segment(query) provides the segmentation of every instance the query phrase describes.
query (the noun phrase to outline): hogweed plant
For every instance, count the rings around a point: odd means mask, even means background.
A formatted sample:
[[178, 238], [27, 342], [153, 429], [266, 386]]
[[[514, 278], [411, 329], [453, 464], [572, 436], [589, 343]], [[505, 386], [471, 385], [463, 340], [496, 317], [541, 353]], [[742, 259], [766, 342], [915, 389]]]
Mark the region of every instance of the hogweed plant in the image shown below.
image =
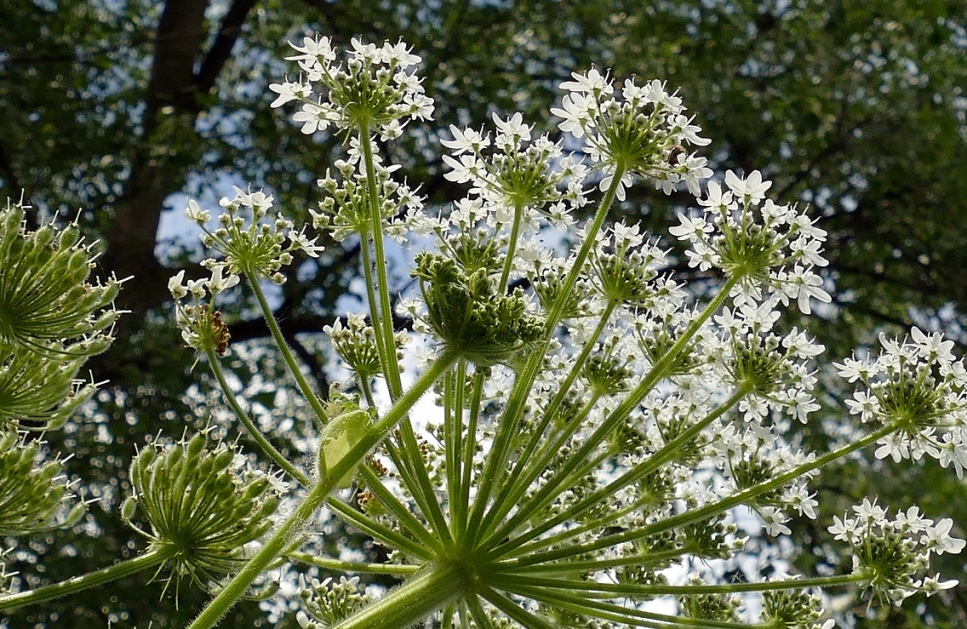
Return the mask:
[[[964, 428], [967, 372], [942, 336], [913, 329], [910, 339], [881, 338], [882, 352], [843, 359], [835, 369], [857, 389], [846, 405], [867, 430], [834, 452], [806, 453], [783, 437], [791, 424], [820, 409], [813, 395], [821, 347], [803, 331], [781, 327], [781, 310], [830, 300], [819, 275], [825, 234], [801, 208], [772, 201], [760, 172], [716, 178], [693, 148], [708, 145], [677, 95], [659, 81], [621, 83], [593, 69], [566, 82], [557, 116], [564, 141], [540, 135], [518, 115], [493, 117], [493, 129], [450, 129], [447, 178], [469, 190], [452, 208], [429, 208], [380, 156], [379, 145], [399, 137], [409, 121], [430, 119], [433, 107], [413, 69], [420, 59], [402, 44], [377, 46], [356, 41], [343, 57], [321, 36], [293, 46], [300, 78], [271, 86], [275, 107], [294, 105], [303, 134], [337, 133], [348, 150], [318, 181], [324, 198], [301, 227], [274, 211], [271, 195], [238, 189], [215, 220], [193, 200], [186, 215], [203, 229], [210, 277], [185, 283], [181, 272], [168, 283], [184, 340], [211, 369], [242, 429], [261, 446], [267, 465], [254, 469], [233, 447], [197, 434], [144, 447], [134, 459], [122, 516], [148, 543], [143, 555], [67, 582], [0, 596], [0, 610], [47, 600], [139, 570], [165, 570], [176, 585], [186, 578], [215, 594], [191, 629], [211, 628], [266, 572], [293, 561], [347, 574], [339, 580], [300, 580], [298, 622], [304, 629], [499, 628], [711, 627], [832, 628], [824, 592], [853, 587], [875, 605], [898, 605], [915, 593], [933, 594], [954, 584], [929, 574], [930, 557], [963, 549], [948, 520], [925, 519], [916, 507], [892, 515], [868, 499], [829, 527], [853, 556], [842, 574], [792, 575], [761, 564], [746, 573], [772, 575], [739, 584], [723, 577], [724, 567], [752, 559], [741, 522], [757, 520], [769, 536], [789, 535], [790, 516], [817, 517], [809, 482], [822, 466], [869, 446], [878, 458], [935, 459], [962, 475], [967, 463]], [[71, 492], [36, 444], [16, 434], [30, 428], [54, 429], [91, 391], [76, 379], [78, 363], [108, 339], [116, 283], [95, 287], [86, 282], [90, 256], [70, 226], [57, 237], [49, 225], [28, 233], [19, 205], [3, 212], [0, 332], [4, 355], [1, 377], [0, 533], [30, 534], [77, 518], [58, 519]], [[325, 396], [311, 388], [276, 322], [262, 283], [283, 283], [296, 254], [317, 256], [316, 232], [350, 245], [359, 240], [369, 310], [325, 327], [332, 348], [354, 376], [354, 386]], [[252, 289], [280, 351], [314, 415], [318, 454], [312, 462], [288, 460], [262, 435], [229, 385], [221, 363], [231, 341], [217, 297], [243, 280]], [[684, 244], [687, 265], [721, 282], [699, 300], [671, 272], [670, 250], [633, 224], [607, 222], [609, 213], [634, 184], [691, 192], [697, 203], [669, 232]], [[364, 564], [301, 549], [325, 509], [388, 550], [386, 563]], [[384, 241], [389, 236], [414, 251], [412, 275], [419, 290], [395, 306]], [[401, 376], [405, 343], [415, 336], [428, 341], [409, 387]], [[360, 573], [382, 573], [403, 583], [381, 594], [358, 584]], [[394, 329], [394, 314], [412, 319], [412, 331]], [[431, 416], [416, 403], [431, 393], [437, 403]], [[593, 211], [585, 223], [573, 217], [585, 205]]]

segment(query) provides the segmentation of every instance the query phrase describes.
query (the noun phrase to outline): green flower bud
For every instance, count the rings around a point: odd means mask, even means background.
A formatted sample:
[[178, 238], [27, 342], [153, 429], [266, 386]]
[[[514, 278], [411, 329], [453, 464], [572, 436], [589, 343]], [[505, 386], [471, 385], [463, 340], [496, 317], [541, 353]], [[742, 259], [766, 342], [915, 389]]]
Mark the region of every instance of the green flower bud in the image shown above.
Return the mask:
[[135, 514], [137, 505], [137, 499], [133, 496], [129, 496], [122, 502], [121, 509], [121, 515], [123, 522], [130, 523]]
[[451, 259], [427, 253], [417, 255], [414, 277], [418, 278], [428, 313], [428, 324], [449, 349], [458, 351], [462, 357], [480, 367], [509, 362], [530, 343], [539, 339], [544, 327], [538, 318], [526, 310], [524, 298], [519, 290], [507, 296], [495, 289], [486, 269], [467, 273]]
[[[113, 339], [104, 331], [109, 328], [116, 314], [111, 305], [120, 283], [113, 278], [103, 285], [95, 285], [88, 282], [96, 255], [82, 243], [76, 223], [59, 230], [48, 223], [30, 233], [23, 224], [24, 207], [8, 202], [6, 209], [0, 209], [0, 267], [4, 271], [0, 276], [0, 347], [15, 345], [25, 347], [54, 359], [67, 357], [83, 359], [104, 351]], [[106, 311], [112, 312], [111, 316], [104, 318]]]
[[29, 430], [49, 430], [61, 426], [77, 408], [92, 396], [95, 391], [95, 385], [74, 378], [83, 363], [80, 359], [68, 360], [58, 360], [24, 347], [6, 343], [0, 339], [0, 430], [7, 427]]
[[0, 535], [32, 535], [72, 525], [78, 521], [86, 511], [84, 503], [75, 504], [66, 517], [57, 517], [63, 513], [65, 503], [72, 497], [65, 478], [61, 473], [61, 463], [57, 460], [45, 460], [37, 441], [27, 442], [13, 432], [0, 432]]
[[[174, 555], [169, 561], [173, 580], [187, 577], [202, 586], [221, 575], [238, 570], [250, 556], [246, 546], [261, 537], [273, 524], [278, 501], [274, 492], [277, 484], [260, 472], [239, 470], [243, 458], [222, 443], [210, 448], [205, 435], [196, 435], [171, 445], [149, 447], [138, 454], [131, 466], [132, 495], [122, 504], [122, 516], [134, 530], [149, 539], [151, 548], [173, 551]], [[148, 530], [139, 529], [131, 520], [137, 509], [149, 526]]]

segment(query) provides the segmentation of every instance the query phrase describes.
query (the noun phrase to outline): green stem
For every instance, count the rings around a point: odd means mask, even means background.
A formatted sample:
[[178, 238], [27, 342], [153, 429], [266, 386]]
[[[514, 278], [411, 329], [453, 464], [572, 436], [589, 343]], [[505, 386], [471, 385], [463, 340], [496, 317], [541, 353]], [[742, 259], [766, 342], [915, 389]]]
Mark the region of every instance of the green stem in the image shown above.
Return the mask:
[[594, 541], [542, 553], [533, 553], [502, 564], [510, 566], [531, 565], [573, 557], [605, 548], [637, 540], [692, 523], [703, 521], [728, 509], [749, 502], [758, 495], [769, 492], [794, 479], [875, 442], [895, 431], [896, 426], [887, 426], [859, 440], [795, 468], [768, 481], [754, 486], [713, 503], [625, 532], [602, 537]]
[[[374, 331], [383, 338], [382, 346], [385, 351], [383, 369], [391, 399], [396, 399], [402, 393], [402, 387], [399, 368], [396, 357], [396, 350], [393, 325], [393, 316], [390, 298], [385, 254], [383, 246], [383, 223], [375, 171], [375, 166], [367, 123], [360, 124], [359, 142], [365, 166], [371, 217], [371, 233], [374, 251], [380, 314], [379, 321], [381, 327], [377, 329], [374, 322]], [[377, 307], [376, 303], [370, 303], [371, 311], [375, 314]]]
[[522, 221], [523, 209], [523, 204], [519, 201], [515, 201], [513, 225], [509, 243], [500, 280], [498, 286], [502, 292], [507, 290], [507, 284], [513, 263], [513, 256], [515, 252], [520, 230], [520, 225]]
[[421, 566], [385, 563], [383, 564], [363, 563], [339, 560], [334, 558], [322, 557], [299, 551], [287, 552], [287, 557], [292, 560], [321, 568], [325, 570], [356, 573], [396, 575], [407, 576], [415, 574], [420, 570]]
[[[385, 343], [385, 337], [383, 333], [382, 315], [377, 305], [379, 301], [377, 294], [377, 280], [373, 277], [374, 266], [370, 249], [368, 245], [368, 233], [360, 233], [361, 239], [360, 247], [362, 260], [362, 266], [370, 312], [370, 318], [383, 375], [386, 375], [387, 356], [389, 351]], [[386, 381], [389, 388], [388, 377]]]
[[[623, 400], [567, 460], [557, 472], [516, 515], [522, 519], [565, 489], [578, 476], [576, 472], [598, 446], [606, 440], [613, 432], [638, 406], [648, 394], [667, 374], [678, 357], [691, 343], [693, 338], [705, 323], [722, 305], [735, 285], [741, 278], [736, 276], [729, 279], [667, 352], [654, 364], [640, 384], [627, 395]], [[508, 510], [507, 497], [510, 492], [498, 496], [485, 521], [489, 526], [485, 530], [491, 541], [503, 539], [490, 530], [501, 521], [492, 514], [505, 514]]]
[[[566, 378], [544, 411], [541, 422], [532, 433], [512, 475], [515, 479], [510, 490], [502, 494], [502, 499], [498, 501], [502, 506], [495, 505], [487, 514], [483, 522], [482, 529], [487, 530], [492, 522], [503, 518], [519, 501], [533, 481], [545, 470], [547, 465], [557, 454], [568, 438], [580, 428], [581, 419], [575, 418], [560, 435], [553, 439], [546, 439], [536, 456], [533, 452], [539, 448], [546, 431], [592, 351], [597, 340], [606, 328], [617, 302], [609, 301], [596, 327], [585, 344]], [[596, 402], [599, 396], [595, 395], [592, 399]]]
[[485, 373], [481, 371], [475, 371], [473, 378], [473, 387], [470, 404], [464, 449], [462, 456], [463, 466], [462, 470], [461, 493], [458, 503], [458, 508], [451, 507], [452, 516], [454, 523], [454, 535], [458, 542], [462, 541], [470, 509], [470, 494], [474, 467], [472, 463], [477, 450], [477, 428], [480, 415], [484, 388], [486, 381]]
[[491, 588], [487, 587], [482, 590], [481, 595], [489, 602], [508, 616], [516, 621], [528, 629], [558, 629], [557, 626], [538, 616], [526, 610], [518, 604]]
[[0, 597], [0, 611], [8, 611], [23, 606], [45, 602], [60, 597], [76, 593], [85, 589], [104, 584], [158, 565], [175, 556], [179, 551], [171, 546], [150, 550], [136, 557], [90, 573], [72, 578], [62, 582], [44, 586], [28, 591]]
[[[370, 261], [365, 239], [362, 244], [363, 261], [372, 323], [384, 376], [391, 400], [399, 399], [403, 389], [396, 354], [392, 307], [389, 292], [389, 285], [383, 239], [383, 219], [376, 176], [375, 162], [367, 124], [364, 120], [359, 127], [359, 139], [366, 176], [370, 216], [370, 232], [375, 260]], [[441, 537], [448, 538], [449, 532], [444, 516], [437, 502], [431, 480], [423, 462], [418, 443], [408, 419], [404, 419], [400, 424], [400, 444], [406, 461], [410, 462], [409, 471], [415, 483], [408, 484], [422, 511]], [[375, 269], [376, 278], [374, 283], [371, 269]]]
[[513, 592], [517, 586], [526, 586], [537, 589], [557, 589], [572, 592], [581, 592], [583, 596], [606, 598], [615, 598], [674, 595], [679, 596], [706, 594], [722, 594], [790, 590], [800, 590], [808, 588], [824, 588], [842, 586], [870, 581], [872, 575], [865, 573], [750, 583], [694, 584], [683, 585], [626, 583], [611, 583], [572, 579], [565, 579], [541, 577], [522, 577], [512, 574], [494, 576], [494, 581], [503, 588]]
[[456, 512], [461, 509], [460, 500], [463, 476], [461, 465], [461, 457], [463, 446], [464, 401], [466, 388], [466, 361], [461, 359], [457, 363], [456, 368], [447, 379], [444, 394], [445, 403], [444, 416], [444, 444], [445, 448], [447, 493], [451, 515], [451, 535], [455, 536], [457, 532], [457, 524], [460, 519], [456, 516]]
[[588, 615], [594, 609], [593, 616], [625, 626], [642, 627], [657, 629], [671, 629], [677, 627], [692, 629], [776, 629], [775, 624], [748, 624], [660, 614], [605, 601], [595, 600], [583, 594], [532, 587], [522, 586], [515, 589], [515, 593], [555, 607], [571, 611], [583, 616]]
[[[694, 439], [706, 428], [738, 403], [750, 390], [746, 387], [741, 387], [725, 402], [658, 450], [644, 462], [570, 507], [553, 518], [530, 530], [526, 534], [500, 546], [497, 550], [502, 555], [524, 545], [531, 540], [535, 540], [543, 533], [587, 510], [589, 506], [600, 503], [624, 488], [636, 482], [676, 457], [680, 451], [681, 446]], [[524, 553], [563, 541], [560, 537], [567, 539], [598, 527], [600, 523], [591, 523], [572, 529], [551, 538], [541, 539], [534, 543], [526, 546]], [[566, 487], [596, 467], [593, 463], [575, 470], [568, 482], [556, 483], [560, 486]], [[491, 539], [502, 539], [513, 529], [508, 522], [493, 535]], [[529, 506], [521, 511], [527, 515], [543, 505]]]
[[457, 599], [468, 590], [469, 586], [461, 566], [455, 562], [431, 563], [426, 569], [404, 583], [398, 588], [392, 590], [379, 600], [346, 619], [334, 625], [330, 629], [399, 629], [410, 626]]
[[400, 397], [383, 418], [340, 460], [331, 467], [327, 476], [311, 489], [304, 499], [266, 542], [262, 548], [207, 606], [188, 629], [211, 629], [245, 592], [249, 586], [288, 546], [291, 539], [298, 534], [315, 511], [322, 504], [344, 476], [350, 472], [407, 414], [412, 407], [442, 374], [446, 372], [457, 358], [455, 354], [444, 351], [404, 395]]
[[290, 463], [261, 433], [241, 406], [232, 392], [221, 368], [219, 359], [212, 349], [206, 349], [206, 353], [211, 370], [218, 381], [223, 394], [227, 402], [246, 430], [264, 452], [292, 478], [307, 488], [312, 482], [310, 477]]
[[[369, 517], [342, 501], [330, 496], [326, 502], [335, 514], [348, 524], [371, 537], [384, 546], [396, 549], [403, 553], [429, 562], [437, 553], [442, 552], [442, 548], [437, 541], [426, 533], [422, 527], [408, 527], [411, 531], [416, 530], [416, 540], [412, 539], [407, 535], [408, 531], [400, 532], [374, 521]], [[413, 518], [412, 514], [407, 514], [409, 518]]]
[[[536, 344], [529, 359], [517, 376], [501, 419], [501, 425], [518, 426], [525, 409], [528, 396], [545, 357], [545, 352], [561, 319], [566, 304], [583, 269], [584, 265], [596, 242], [596, 236], [603, 226], [615, 197], [624, 170], [619, 166], [614, 174], [612, 184], [604, 195], [593, 219], [584, 236], [584, 241], [575, 258], [572, 266], [562, 285], [561, 290], [547, 314], [543, 339]], [[509, 429], [498, 432], [481, 479], [472, 514], [468, 526], [467, 536], [470, 540], [476, 537], [488, 504], [499, 479], [506, 473], [510, 446], [518, 435]], [[501, 508], [501, 496], [497, 495], [495, 508]]]
[[318, 397], [314, 392], [302, 372], [301, 368], [290, 350], [265, 296], [260, 286], [258, 276], [253, 272], [246, 271], [245, 275], [256, 297], [270, 332], [283, 357], [288, 369], [295, 379], [300, 389], [319, 419], [324, 422], [328, 421], [328, 417]]

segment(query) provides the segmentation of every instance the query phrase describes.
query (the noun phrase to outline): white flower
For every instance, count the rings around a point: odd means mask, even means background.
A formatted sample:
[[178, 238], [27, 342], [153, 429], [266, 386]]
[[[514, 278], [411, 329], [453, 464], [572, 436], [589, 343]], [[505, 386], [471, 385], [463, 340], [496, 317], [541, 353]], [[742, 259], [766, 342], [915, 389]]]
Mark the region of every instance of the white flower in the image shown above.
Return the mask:
[[797, 264], [781, 285], [779, 294], [784, 305], [787, 303], [785, 297], [798, 299], [798, 307], [803, 314], [811, 314], [810, 298], [814, 298], [824, 303], [831, 303], [831, 296], [821, 288], [824, 280], [804, 267]]
[[758, 170], [753, 171], [746, 179], [739, 179], [735, 173], [730, 170], [726, 174], [726, 183], [735, 194], [743, 199], [744, 203], [756, 205], [764, 198], [765, 192], [771, 187], [772, 182], [767, 180], [763, 181], [761, 174]]
[[187, 290], [197, 299], [203, 299], [206, 293], [205, 288], [208, 280], [202, 278], [197, 280], [189, 280], [187, 283]]
[[188, 290], [182, 283], [185, 273], [183, 269], [174, 276], [169, 279], [168, 285], [168, 289], [172, 296], [176, 301], [182, 299], [188, 294]]
[[331, 40], [327, 37], [319, 37], [315, 39], [306, 36], [301, 47], [290, 42], [290, 46], [301, 54], [287, 57], [284, 59], [295, 61], [318, 61], [320, 58], [327, 61], [335, 60], [335, 53], [331, 47]]
[[291, 230], [286, 234], [291, 244], [291, 250], [301, 250], [312, 258], [317, 258], [320, 252], [324, 251], [324, 247], [315, 244], [316, 238], [309, 240], [303, 231], [298, 232]]
[[671, 113], [679, 113], [683, 110], [681, 98], [674, 94], [669, 94], [665, 88], [665, 83], [657, 79], [653, 79], [643, 87], [645, 98], [656, 105], [660, 105]]
[[350, 53], [355, 57], [363, 61], [367, 61], [381, 63], [384, 57], [382, 50], [377, 48], [376, 44], [370, 43], [364, 43], [355, 37], [351, 39], [351, 45], [354, 50]]
[[943, 361], [952, 361], [954, 357], [951, 351], [954, 345], [954, 341], [943, 341], [943, 333], [933, 333], [928, 336], [922, 332], [919, 328], [914, 326], [911, 330], [911, 335], [914, 342], [918, 347], [922, 356], [926, 359], [931, 360], [937, 359]]
[[699, 216], [692, 218], [683, 213], [679, 214], [680, 224], [669, 228], [669, 233], [681, 240], [701, 241], [705, 241], [708, 234], [712, 232], [714, 228], [711, 224], [707, 222], [704, 216]]
[[561, 83], [560, 88], [572, 92], [609, 95], [614, 92], [611, 83], [606, 76], [602, 76], [595, 68], [592, 68], [584, 75], [574, 72], [570, 75], [576, 80]]
[[234, 286], [239, 283], [239, 276], [230, 274], [223, 279], [222, 274], [226, 265], [220, 264], [212, 267], [211, 272], [211, 277], [207, 284], [209, 291], [214, 295]]
[[868, 525], [879, 525], [886, 521], [886, 510], [868, 499], [864, 499], [860, 505], [853, 505], [853, 510], [857, 515], [860, 520], [864, 521]]
[[445, 174], [444, 177], [449, 180], [458, 183], [465, 183], [474, 180], [482, 170], [482, 165], [474, 154], [461, 154], [459, 162], [448, 155], [443, 155], [442, 159], [444, 163], [454, 170]]
[[938, 554], [948, 553], [959, 554], [967, 543], [964, 540], [952, 537], [949, 534], [953, 524], [953, 520], [949, 518], [943, 518], [937, 522], [935, 526], [926, 529], [925, 535], [921, 538], [921, 542]]
[[690, 118], [681, 114], [675, 114], [671, 120], [672, 125], [688, 143], [698, 146], [705, 146], [710, 144], [711, 140], [707, 138], [703, 138], [698, 135], [702, 130], [700, 126], [691, 124], [694, 117]]
[[489, 137], [485, 136], [473, 129], [469, 129], [462, 130], [451, 124], [449, 128], [454, 138], [453, 140], [441, 140], [441, 144], [450, 149], [454, 155], [460, 155], [467, 152], [479, 153], [484, 148], [488, 147], [490, 143]]
[[492, 114], [492, 118], [498, 130], [495, 142], [501, 146], [509, 144], [514, 145], [531, 140], [531, 126], [524, 124], [522, 116], [519, 112], [503, 121], [496, 113]]
[[279, 107], [291, 101], [307, 99], [311, 95], [312, 89], [310, 85], [299, 83], [288, 82], [279, 84], [270, 84], [269, 89], [279, 95], [270, 103], [270, 107], [275, 108]]
[[719, 183], [714, 181], [709, 181], [707, 185], [706, 199], [698, 199], [698, 204], [713, 209], [723, 212], [733, 207], [734, 198], [732, 192], [728, 191], [723, 191]]
[[197, 202], [193, 199], [189, 199], [187, 208], [184, 215], [190, 220], [200, 225], [205, 225], [211, 218], [210, 214], [206, 211], [202, 210]]
[[384, 59], [390, 62], [394, 62], [400, 67], [404, 69], [417, 64], [423, 59], [419, 56], [411, 53], [412, 48], [408, 48], [404, 42], [398, 41], [396, 45], [392, 45], [387, 42], [383, 44], [383, 55]]
[[584, 134], [584, 125], [591, 125], [591, 108], [594, 102], [592, 98], [576, 93], [563, 96], [562, 103], [563, 108], [551, 108], [550, 113], [564, 119], [558, 126], [563, 132], [570, 133], [576, 138], [582, 138]]
[[309, 135], [321, 130], [325, 130], [328, 126], [330, 122], [327, 117], [328, 111], [323, 107], [317, 104], [311, 103], [304, 103], [301, 111], [293, 115], [293, 121], [304, 123], [300, 131], [304, 134]]
[[856, 526], [856, 521], [850, 518], [841, 519], [837, 516], [833, 516], [833, 525], [829, 526], [827, 530], [838, 540], [848, 542], [852, 541], [856, 537], [858, 530]]

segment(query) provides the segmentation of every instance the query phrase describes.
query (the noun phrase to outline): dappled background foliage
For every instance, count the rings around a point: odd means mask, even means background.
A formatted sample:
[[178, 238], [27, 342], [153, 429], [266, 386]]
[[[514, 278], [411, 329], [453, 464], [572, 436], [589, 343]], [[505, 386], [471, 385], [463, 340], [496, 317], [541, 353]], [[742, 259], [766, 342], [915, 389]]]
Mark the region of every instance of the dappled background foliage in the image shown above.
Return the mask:
[[[302, 136], [270, 103], [268, 84], [284, 77], [286, 42], [316, 31], [346, 46], [350, 39], [407, 41], [422, 58], [427, 93], [436, 99], [435, 121], [409, 127], [404, 141], [393, 143], [391, 158], [435, 205], [446, 203], [460, 191], [444, 178], [438, 143], [450, 124], [481, 126], [492, 112], [520, 111], [547, 131], [555, 128], [547, 112], [561, 81], [593, 64], [621, 77], [659, 78], [676, 87], [712, 142], [705, 152], [717, 172], [763, 170], [778, 201], [809, 203], [829, 233], [827, 287], [835, 302], [807, 323], [833, 358], [870, 345], [881, 330], [893, 335], [913, 324], [944, 332], [964, 350], [967, 294], [961, 275], [967, 259], [967, 10], [961, 1], [740, 0], [455, 2], [276, 0], [65, 1], [17, 0], [0, 9], [0, 194], [33, 205], [32, 223], [53, 215], [79, 219], [89, 239], [100, 239], [104, 271], [126, 279], [118, 306], [131, 311], [120, 321], [115, 348], [89, 365], [96, 379], [109, 381], [84, 414], [46, 438], [56, 452], [74, 454], [64, 467], [86, 485], [92, 511], [84, 524], [40, 539], [5, 540], [14, 550], [10, 567], [31, 586], [139, 552], [143, 545], [117, 516], [135, 449], [160, 431], [177, 438], [186, 427], [228, 426], [217, 397], [170, 322], [166, 279], [181, 269], [198, 278], [201, 254], [178, 220], [187, 195], [212, 204], [234, 185], [270, 188], [284, 212], [303, 217], [317, 197], [315, 180], [344, 150], [331, 135]], [[807, 540], [794, 561], [805, 569], [837, 562], [823, 524], [861, 497], [875, 492], [893, 508], [917, 502], [928, 515], [967, 523], [967, 495], [961, 482], [930, 464], [903, 470], [869, 455], [827, 470], [817, 484], [824, 511], [817, 523], [801, 521], [792, 538]], [[331, 244], [318, 260], [305, 260], [275, 297], [282, 328], [323, 394], [337, 377], [331, 350], [315, 337], [355, 296], [356, 250]], [[170, 597], [159, 602], [163, 581], [146, 586], [142, 575], [41, 608], [11, 613], [8, 627], [61, 627], [182, 626], [208, 595], [183, 588], [178, 608]], [[267, 331], [244, 294], [225, 309], [236, 349], [233, 369], [266, 422], [289, 411], [284, 371], [263, 348]], [[877, 618], [853, 609], [861, 628], [967, 625], [967, 588], [961, 587], [908, 610]], [[663, 234], [688, 197], [638, 193], [619, 208], [624, 218]], [[831, 383], [826, 410], [794, 437], [817, 449], [841, 434], [847, 418]], [[302, 424], [296, 419], [268, 427], [278, 445], [298, 457]], [[225, 626], [269, 624], [255, 601], [236, 606]], [[941, 575], [963, 577], [963, 558], [946, 555]], [[335, 545], [344, 532], [317, 542]], [[406, 271], [397, 269], [401, 290]]]

